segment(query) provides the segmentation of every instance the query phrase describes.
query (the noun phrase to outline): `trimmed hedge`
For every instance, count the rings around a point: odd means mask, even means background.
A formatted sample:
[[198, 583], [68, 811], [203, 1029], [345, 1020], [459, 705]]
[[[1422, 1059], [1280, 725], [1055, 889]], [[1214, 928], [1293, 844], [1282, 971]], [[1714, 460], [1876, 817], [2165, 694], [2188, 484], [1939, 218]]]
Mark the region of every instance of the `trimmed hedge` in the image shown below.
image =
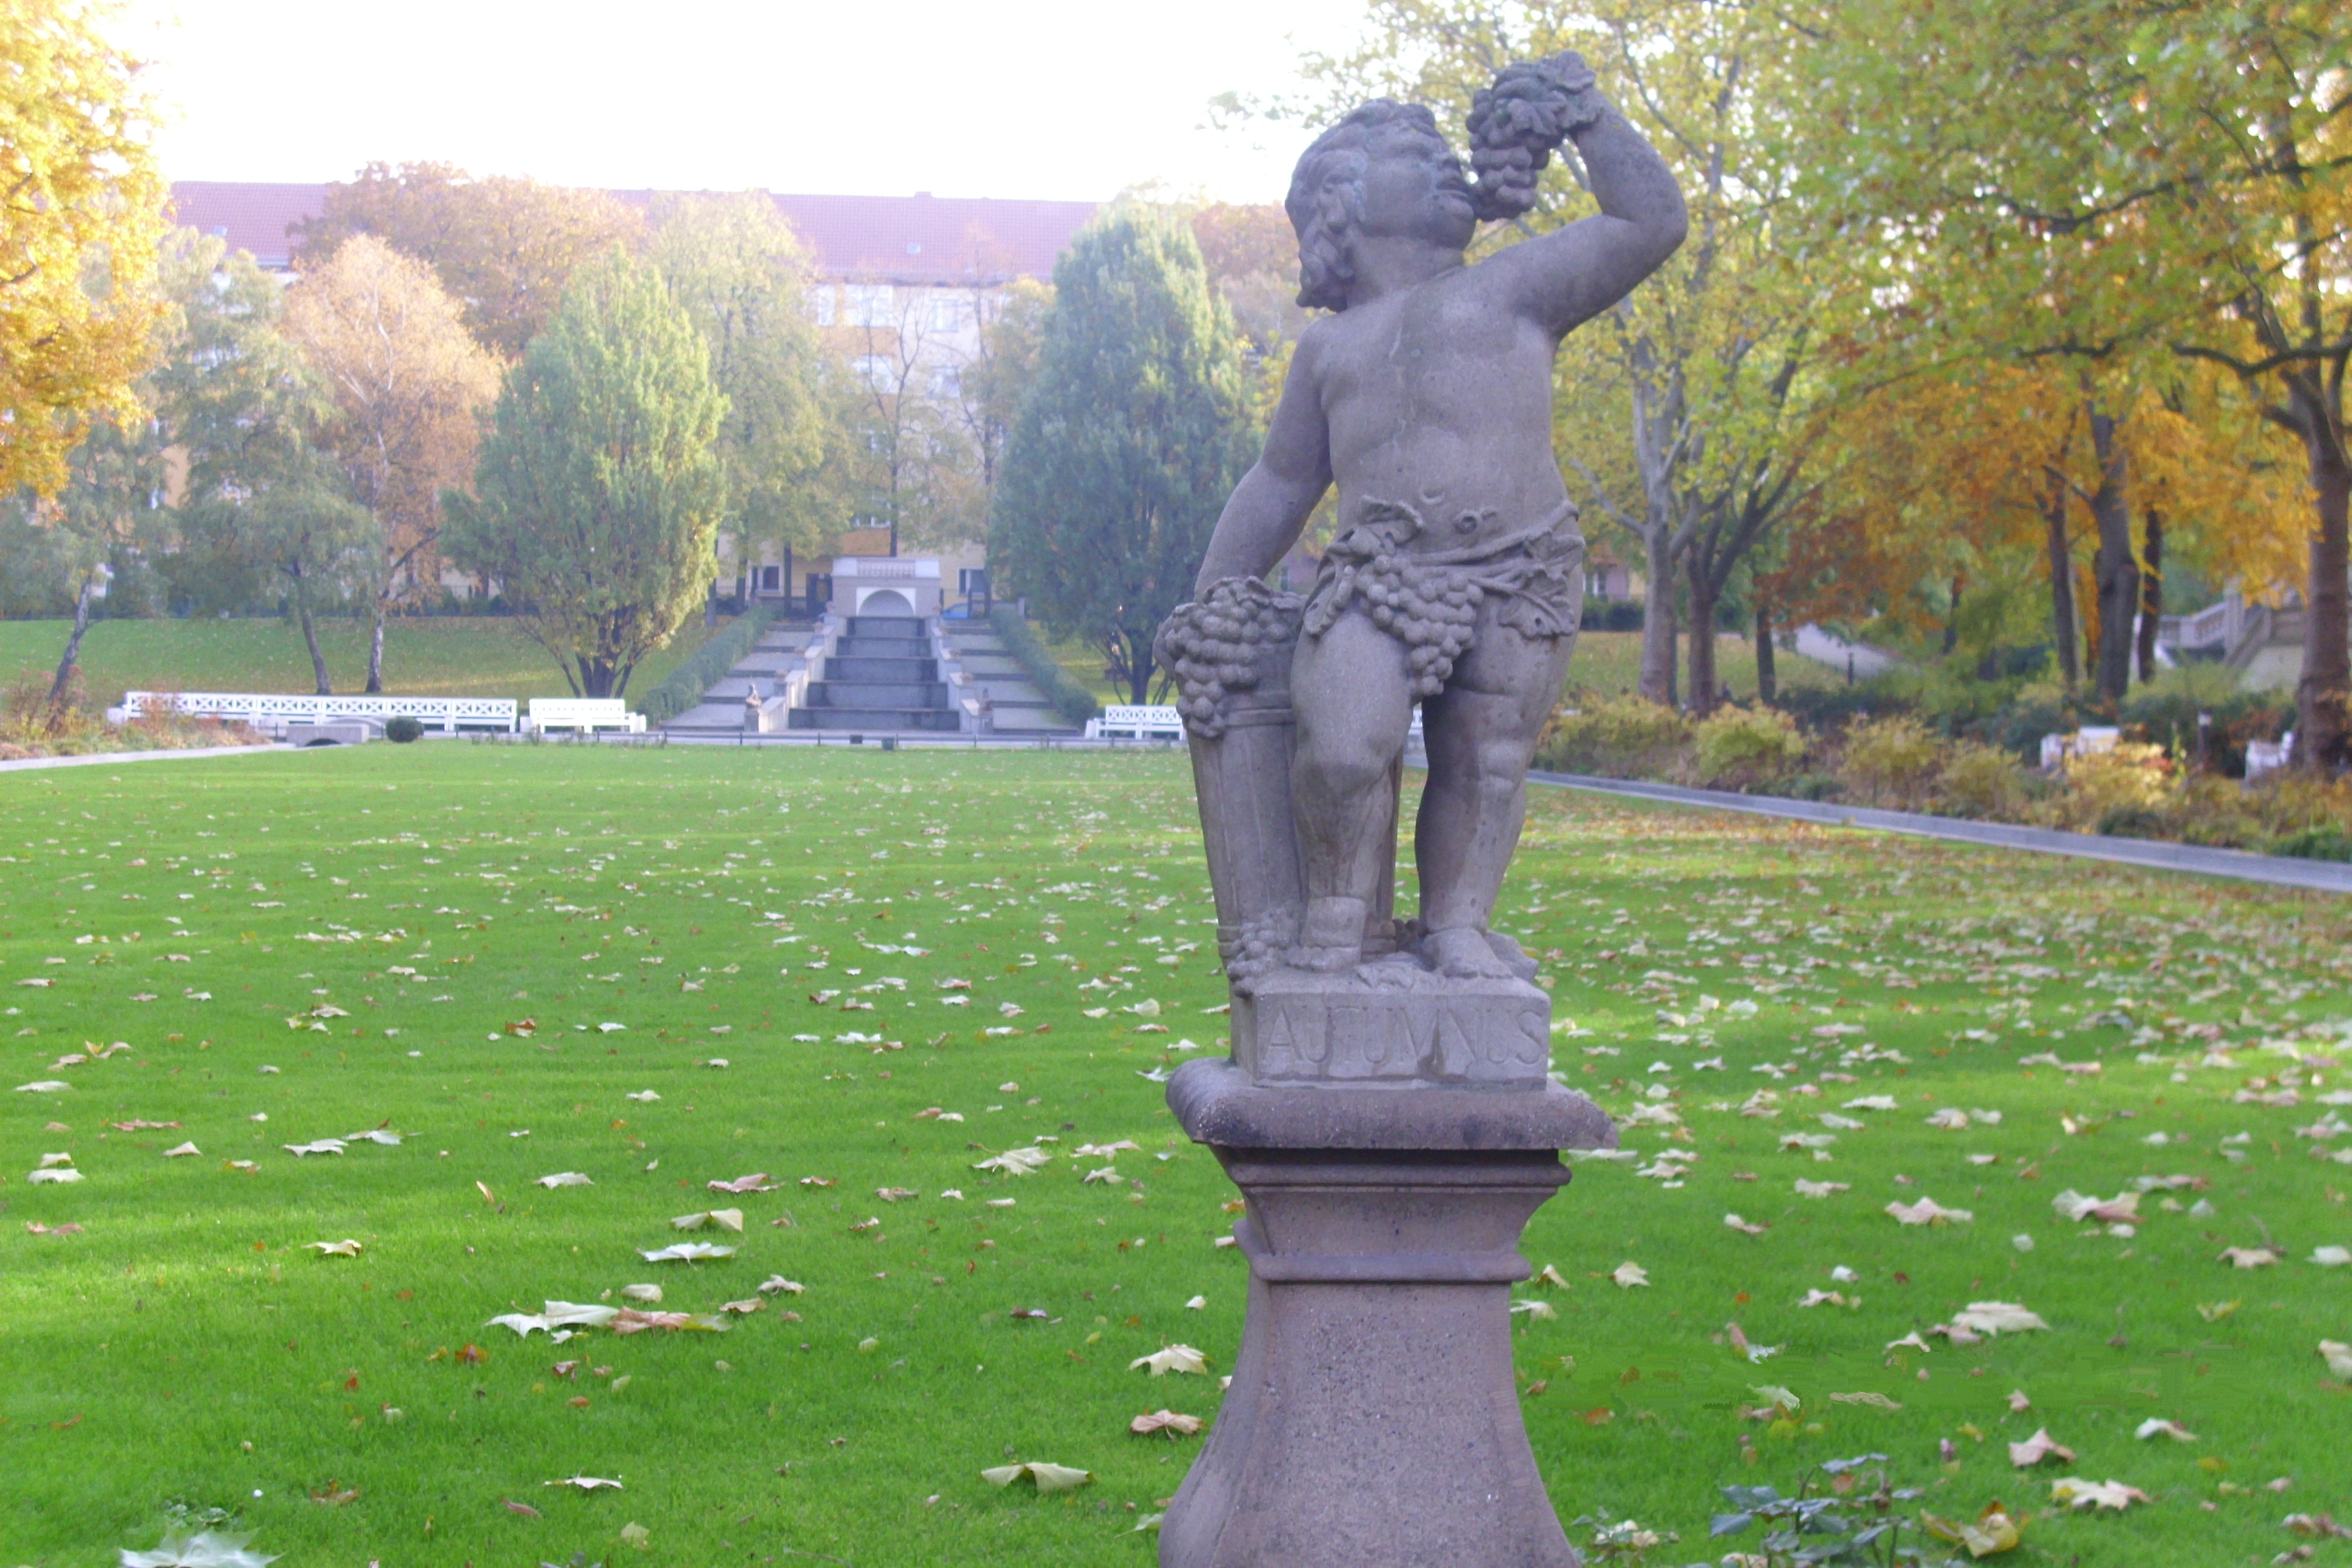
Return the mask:
[[1076, 683], [1039, 640], [1014, 607], [1000, 604], [992, 609], [988, 620], [1007, 651], [1021, 665], [1059, 717], [1073, 724], [1082, 724], [1101, 711], [1095, 696]]
[[762, 605], [739, 617], [712, 637], [658, 685], [632, 700], [632, 706], [652, 724], [664, 723], [700, 703], [704, 693], [751, 650], [774, 616]]

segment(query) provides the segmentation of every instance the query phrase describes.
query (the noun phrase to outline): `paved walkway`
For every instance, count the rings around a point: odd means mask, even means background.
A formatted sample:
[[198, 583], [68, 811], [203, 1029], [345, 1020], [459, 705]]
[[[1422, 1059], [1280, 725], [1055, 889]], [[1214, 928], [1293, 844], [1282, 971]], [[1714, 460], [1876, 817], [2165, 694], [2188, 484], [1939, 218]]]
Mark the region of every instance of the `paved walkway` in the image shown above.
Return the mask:
[[2099, 836], [1797, 800], [1534, 771], [1530, 782], [1681, 805], [1714, 808], [1842, 826], [1906, 834], [2001, 848], [2054, 854], [2318, 891], [2352, 894], [2352, 865], [2188, 846], [2168, 842]]
[[0, 772], [27, 771], [56, 768], [101, 765], [293, 751], [300, 749], [281, 742], [251, 745], [176, 749], [42, 757], [0, 761]]

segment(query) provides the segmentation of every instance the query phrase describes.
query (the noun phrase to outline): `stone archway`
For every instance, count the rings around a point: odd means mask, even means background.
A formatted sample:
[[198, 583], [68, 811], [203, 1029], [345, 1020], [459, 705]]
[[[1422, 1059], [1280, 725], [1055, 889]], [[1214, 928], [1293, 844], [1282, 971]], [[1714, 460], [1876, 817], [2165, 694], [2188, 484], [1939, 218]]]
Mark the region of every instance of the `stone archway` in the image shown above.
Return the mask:
[[905, 595], [894, 588], [879, 588], [860, 595], [856, 614], [863, 616], [914, 616], [914, 606]]

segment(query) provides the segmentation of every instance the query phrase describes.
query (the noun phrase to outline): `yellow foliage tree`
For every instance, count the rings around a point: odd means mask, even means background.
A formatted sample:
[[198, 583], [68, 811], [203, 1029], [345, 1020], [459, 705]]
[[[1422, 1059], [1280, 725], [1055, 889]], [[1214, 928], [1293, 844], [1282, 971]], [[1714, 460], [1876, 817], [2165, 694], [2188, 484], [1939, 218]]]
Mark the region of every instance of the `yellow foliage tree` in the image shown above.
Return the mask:
[[68, 458], [96, 420], [132, 423], [139, 411], [132, 384], [149, 362], [152, 329], [161, 307], [150, 289], [163, 226], [163, 184], [148, 143], [153, 111], [136, 80], [139, 64], [101, 34], [110, 9], [90, 0], [8, 0], [0, 6], [0, 494], [21, 488], [52, 495], [68, 478]]
[[366, 690], [381, 692], [385, 618], [394, 603], [437, 590], [441, 490], [467, 482], [474, 469], [478, 432], [477, 413], [496, 399], [499, 380], [499, 363], [466, 330], [460, 306], [442, 289], [430, 268], [367, 234], [349, 239], [289, 291], [282, 316], [283, 331], [299, 347], [337, 408], [323, 435], [354, 499], [372, 514], [381, 536], [372, 584], [374, 620]]

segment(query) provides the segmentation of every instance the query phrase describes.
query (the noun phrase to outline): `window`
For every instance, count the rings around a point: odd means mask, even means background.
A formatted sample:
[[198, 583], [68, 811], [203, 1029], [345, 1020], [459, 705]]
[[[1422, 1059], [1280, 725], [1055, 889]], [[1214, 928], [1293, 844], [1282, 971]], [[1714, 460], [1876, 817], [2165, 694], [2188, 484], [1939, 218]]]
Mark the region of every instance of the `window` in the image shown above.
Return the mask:
[[944, 399], [958, 398], [961, 395], [961, 373], [959, 368], [950, 366], [935, 370], [931, 378], [931, 392], [934, 396]]
[[828, 284], [808, 288], [804, 296], [806, 310], [814, 321], [820, 326], [831, 326], [835, 323], [834, 289]]
[[877, 355], [858, 356], [853, 363], [856, 374], [874, 390], [882, 393], [891, 392], [896, 387], [892, 363], [887, 356]]
[[781, 568], [773, 564], [761, 568], [761, 586], [762, 590], [770, 592], [781, 591]]
[[895, 324], [894, 307], [894, 290], [890, 285], [847, 285], [845, 290], [850, 325], [861, 327], [886, 327]]
[[935, 331], [952, 332], [961, 331], [963, 325], [963, 300], [954, 293], [942, 290], [932, 293], [929, 302], [929, 329]]
[[988, 571], [984, 568], [965, 568], [959, 570], [959, 593], [965, 597], [986, 596], [989, 593]]

